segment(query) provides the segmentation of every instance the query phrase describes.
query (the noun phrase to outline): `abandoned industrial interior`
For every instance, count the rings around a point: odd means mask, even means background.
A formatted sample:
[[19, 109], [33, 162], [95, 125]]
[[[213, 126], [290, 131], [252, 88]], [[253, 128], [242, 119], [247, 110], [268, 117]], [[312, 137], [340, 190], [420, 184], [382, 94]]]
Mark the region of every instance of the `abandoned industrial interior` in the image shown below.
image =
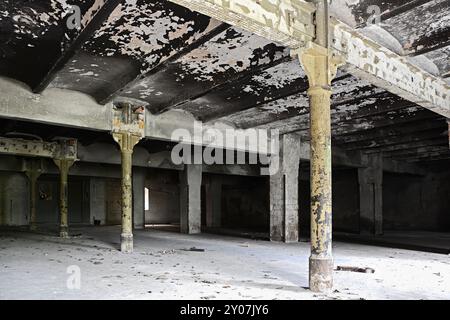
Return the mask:
[[450, 299], [450, 0], [49, 0], [1, 0], [0, 5], [0, 299], [186, 299], [203, 300], [226, 299], [282, 300], [343, 299]]

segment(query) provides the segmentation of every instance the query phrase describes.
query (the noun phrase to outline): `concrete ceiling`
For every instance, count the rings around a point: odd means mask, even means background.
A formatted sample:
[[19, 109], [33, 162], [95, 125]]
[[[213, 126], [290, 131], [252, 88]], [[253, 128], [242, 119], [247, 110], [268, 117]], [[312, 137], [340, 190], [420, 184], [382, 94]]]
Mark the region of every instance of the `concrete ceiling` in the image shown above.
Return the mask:
[[[0, 5], [0, 75], [24, 82], [36, 93], [48, 87], [64, 88], [86, 93], [102, 104], [119, 99], [132, 99], [147, 105], [148, 110], [156, 114], [177, 108], [189, 112], [196, 118], [205, 122], [223, 122], [239, 128], [275, 128], [283, 132], [298, 132], [308, 139], [309, 107], [306, 92], [308, 84], [305, 74], [297, 60], [292, 59], [288, 48], [163, 0], [108, 0], [82, 0], [78, 2], [82, 15], [83, 31], [69, 30], [66, 25], [68, 6], [66, 0], [3, 0]], [[367, 152], [385, 151], [385, 156], [393, 159], [419, 161], [450, 159], [448, 144], [448, 125], [443, 117], [347, 74], [340, 72], [333, 84], [333, 96], [332, 115], [334, 144], [346, 149]], [[389, 49], [403, 56], [430, 73], [449, 80], [450, 71], [450, 0], [334, 0], [331, 5], [333, 15]], [[373, 5], [379, 6], [381, 15], [378, 24], [368, 24], [373, 14]]]

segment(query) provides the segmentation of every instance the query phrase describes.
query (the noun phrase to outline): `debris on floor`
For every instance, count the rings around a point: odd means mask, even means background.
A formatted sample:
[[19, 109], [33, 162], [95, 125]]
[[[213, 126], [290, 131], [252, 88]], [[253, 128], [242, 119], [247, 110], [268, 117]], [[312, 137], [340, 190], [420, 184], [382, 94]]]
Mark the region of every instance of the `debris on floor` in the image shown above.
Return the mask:
[[335, 269], [338, 271], [359, 272], [357, 273], [375, 273], [375, 270], [371, 268], [364, 268], [348, 266], [339, 266]]
[[199, 252], [205, 252], [205, 249], [198, 248], [194, 247], [192, 247], [188, 249], [179, 249], [183, 251]]

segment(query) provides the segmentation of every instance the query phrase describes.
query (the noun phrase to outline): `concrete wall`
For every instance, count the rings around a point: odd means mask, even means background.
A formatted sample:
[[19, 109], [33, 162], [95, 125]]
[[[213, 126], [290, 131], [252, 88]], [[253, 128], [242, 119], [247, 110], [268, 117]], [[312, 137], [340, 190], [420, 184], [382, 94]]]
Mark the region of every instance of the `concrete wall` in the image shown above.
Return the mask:
[[[37, 209], [37, 223], [46, 224], [57, 224], [59, 221], [59, 177], [52, 175], [44, 175], [39, 178], [37, 183], [38, 189], [38, 197], [36, 205]], [[77, 177], [69, 176], [68, 187], [68, 214], [69, 224], [82, 224], [91, 223], [90, 218], [89, 191], [89, 182], [88, 178]]]
[[146, 186], [149, 190], [149, 209], [145, 213], [145, 224], [163, 224], [180, 223], [179, 196], [179, 179], [177, 171], [161, 170], [150, 169], [147, 176]]
[[333, 226], [334, 230], [352, 233], [358, 233], [360, 228], [359, 190], [358, 175], [358, 171], [355, 169], [345, 169], [337, 170], [335, 169], [333, 173]]
[[[29, 224], [30, 204], [30, 199], [29, 182], [24, 173], [0, 172], [0, 216], [2, 225], [23, 226]], [[57, 176], [49, 175], [44, 175], [39, 178], [37, 184], [37, 197], [36, 202], [37, 214], [36, 219], [38, 224], [57, 224], [59, 221], [59, 181]], [[89, 187], [87, 178], [73, 177], [69, 177], [69, 196], [68, 200], [69, 218], [69, 223], [90, 223]]]
[[393, 174], [384, 174], [383, 196], [384, 226], [385, 230], [415, 230], [442, 231], [446, 232], [450, 231], [450, 171], [433, 173], [423, 177]]
[[224, 227], [237, 229], [241, 228], [246, 229], [250, 229], [262, 232], [269, 232], [270, 217], [269, 212], [269, 180], [267, 177], [261, 178], [239, 177], [228, 177], [223, 181], [222, 190], [222, 226]]
[[99, 178], [91, 178], [90, 181], [90, 223], [94, 223], [94, 220], [99, 220], [101, 225], [105, 225], [106, 221], [106, 180]]
[[16, 173], [0, 172], [0, 220], [2, 225], [19, 226], [28, 224], [29, 218], [29, 204], [28, 179], [23, 173]]
[[[335, 168], [333, 171], [333, 209], [333, 230], [352, 233], [359, 233], [359, 197], [358, 174], [357, 169], [352, 168], [348, 169], [340, 169]], [[309, 172], [304, 171], [299, 184], [299, 225], [300, 235], [310, 234], [310, 181], [304, 178], [309, 176]]]
[[121, 188], [121, 179], [106, 179], [106, 198], [105, 196], [106, 204], [106, 211], [105, 216], [106, 214], [106, 224], [111, 225], [117, 225], [121, 224], [122, 205]]

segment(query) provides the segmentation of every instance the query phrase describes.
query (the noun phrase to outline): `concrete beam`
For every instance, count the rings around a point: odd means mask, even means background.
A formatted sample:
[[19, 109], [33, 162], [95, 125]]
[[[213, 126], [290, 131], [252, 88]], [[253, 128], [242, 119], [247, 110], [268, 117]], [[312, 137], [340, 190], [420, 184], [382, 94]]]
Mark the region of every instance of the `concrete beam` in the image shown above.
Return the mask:
[[315, 37], [314, 16], [315, 8], [312, 4], [302, 0], [261, 0], [257, 1], [251, 0], [170, 0], [170, 1], [185, 7], [216, 19], [241, 28], [258, 35], [290, 47], [300, 47], [306, 42], [311, 40]]
[[[190, 113], [180, 110], [171, 110], [162, 114], [154, 115], [149, 112], [146, 113], [146, 123], [145, 136], [152, 139], [166, 141], [177, 142], [182, 142], [189, 144], [208, 146], [214, 148], [234, 150], [259, 154], [271, 154], [273, 144], [271, 140], [270, 133], [264, 129], [256, 129], [240, 130], [228, 125], [205, 124], [195, 119]], [[248, 143], [253, 140], [256, 143]]]
[[34, 94], [25, 84], [4, 77], [0, 77], [0, 111], [0, 117], [17, 120], [36, 122], [68, 127], [82, 128], [92, 130], [111, 131], [112, 105], [101, 105], [95, 102], [93, 98], [85, 94], [78, 92], [64, 89], [52, 88], [47, 89], [41, 94]]
[[[0, 76], [0, 91], [8, 94], [0, 94], [0, 117], [14, 120], [35, 122], [60, 126], [78, 128], [97, 131], [112, 131], [117, 117], [113, 104], [100, 105], [88, 95], [66, 89], [50, 88], [46, 90], [41, 94], [34, 94], [25, 84]], [[173, 110], [160, 115], [153, 115], [149, 112], [145, 112], [145, 124], [143, 130], [145, 138], [164, 141], [180, 142], [185, 140], [189, 143], [219, 148], [255, 153], [270, 154], [270, 137], [266, 130], [238, 130], [230, 126], [208, 124], [206, 125], [196, 119], [189, 113], [177, 110]], [[259, 144], [249, 143], [247, 137], [252, 137], [256, 131]], [[260, 145], [269, 147], [266, 152]]]
[[344, 69], [353, 75], [370, 83], [386, 90], [423, 107], [446, 117], [450, 117], [450, 86], [441, 78], [434, 76], [409, 62], [406, 58], [401, 56], [386, 48], [381, 46], [374, 41], [362, 35], [343, 23], [333, 19], [332, 22], [333, 36], [333, 42], [332, 46], [336, 54], [341, 55], [345, 57], [346, 65]]

